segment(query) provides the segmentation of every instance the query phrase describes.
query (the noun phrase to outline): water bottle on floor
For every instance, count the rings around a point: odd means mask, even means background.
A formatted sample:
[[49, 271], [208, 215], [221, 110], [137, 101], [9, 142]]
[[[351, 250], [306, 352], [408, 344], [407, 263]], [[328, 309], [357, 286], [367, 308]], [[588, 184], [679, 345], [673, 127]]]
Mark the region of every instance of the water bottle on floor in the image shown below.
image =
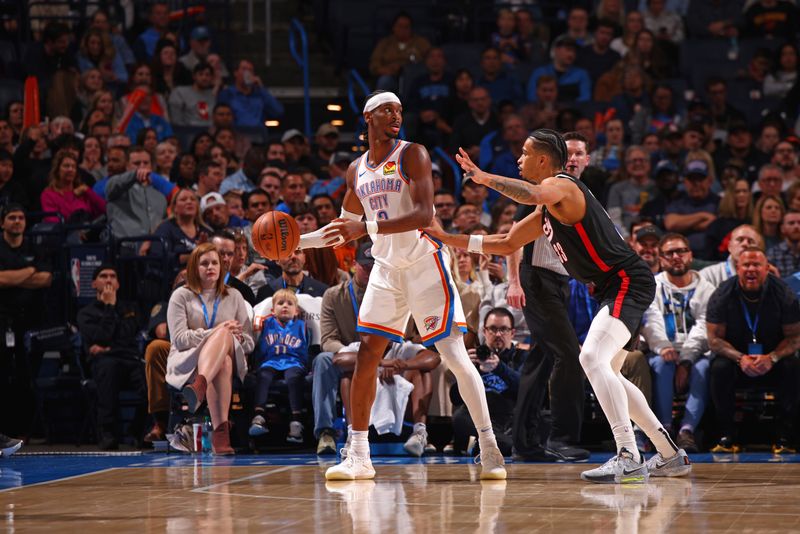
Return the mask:
[[213, 430], [210, 418], [206, 416], [203, 424], [202, 431], [202, 453], [208, 453], [212, 452], [211, 437]]

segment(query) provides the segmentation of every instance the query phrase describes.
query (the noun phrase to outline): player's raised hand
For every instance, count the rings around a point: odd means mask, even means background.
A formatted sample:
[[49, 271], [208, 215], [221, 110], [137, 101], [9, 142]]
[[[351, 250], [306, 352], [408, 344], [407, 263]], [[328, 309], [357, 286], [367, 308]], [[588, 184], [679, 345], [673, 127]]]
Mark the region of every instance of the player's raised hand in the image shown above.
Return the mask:
[[361, 221], [354, 221], [346, 219], [337, 218], [328, 225], [326, 231], [323, 235], [327, 246], [333, 246], [337, 248], [353, 240], [357, 240], [366, 235], [366, 230], [365, 223]]
[[467, 152], [463, 148], [459, 147], [459, 153], [454, 156], [456, 160], [465, 172], [464, 178], [469, 178], [476, 183], [486, 185], [489, 176], [479, 168], [471, 159]]

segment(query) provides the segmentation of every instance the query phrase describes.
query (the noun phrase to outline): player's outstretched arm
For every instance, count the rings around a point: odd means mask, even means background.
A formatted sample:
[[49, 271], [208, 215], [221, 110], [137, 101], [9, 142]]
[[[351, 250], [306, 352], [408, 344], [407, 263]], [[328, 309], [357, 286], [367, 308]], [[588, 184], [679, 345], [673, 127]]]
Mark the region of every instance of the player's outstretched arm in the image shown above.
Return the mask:
[[548, 184], [536, 185], [519, 178], [507, 178], [482, 171], [471, 159], [463, 148], [459, 148], [459, 154], [456, 154], [456, 159], [465, 172], [465, 178], [469, 177], [475, 182], [491, 188], [519, 203], [531, 205], [554, 204], [560, 201], [565, 195], [562, 188]]
[[[508, 255], [517, 250], [526, 244], [533, 241], [542, 235], [542, 212], [538, 209], [513, 226], [510, 232], [503, 234], [496, 234], [484, 236], [474, 236], [463, 234], [449, 234], [445, 232], [437, 225], [425, 229], [426, 233], [452, 247], [491, 254]], [[471, 238], [474, 245], [476, 237], [481, 241], [480, 250], [475, 250], [476, 246], [471, 246]]]

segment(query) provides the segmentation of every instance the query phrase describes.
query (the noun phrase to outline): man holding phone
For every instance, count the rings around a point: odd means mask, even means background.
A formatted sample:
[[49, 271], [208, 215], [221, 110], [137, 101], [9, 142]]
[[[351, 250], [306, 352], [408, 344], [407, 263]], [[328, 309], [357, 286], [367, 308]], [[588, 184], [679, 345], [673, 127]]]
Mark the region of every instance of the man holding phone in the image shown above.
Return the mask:
[[795, 354], [800, 344], [800, 308], [794, 292], [778, 278], [770, 275], [766, 256], [759, 247], [748, 247], [740, 255], [737, 265], [737, 275], [722, 283], [709, 300], [707, 311], [708, 340], [712, 355], [710, 389], [721, 438], [711, 452], [737, 453], [742, 449], [736, 441], [735, 426], [735, 394], [737, 387], [767, 386], [775, 391], [778, 407], [773, 454], [795, 453], [796, 449], [795, 423], [797, 419], [800, 396], [800, 361]]

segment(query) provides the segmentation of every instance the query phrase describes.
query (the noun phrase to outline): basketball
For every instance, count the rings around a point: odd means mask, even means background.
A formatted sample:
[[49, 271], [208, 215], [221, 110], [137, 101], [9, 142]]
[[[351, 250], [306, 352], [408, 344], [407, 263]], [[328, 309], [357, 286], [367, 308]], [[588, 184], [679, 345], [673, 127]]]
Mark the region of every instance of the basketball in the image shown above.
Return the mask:
[[293, 217], [281, 211], [270, 211], [260, 216], [253, 225], [252, 238], [253, 248], [265, 258], [275, 261], [289, 257], [298, 247], [300, 236], [300, 232], [297, 224]]

